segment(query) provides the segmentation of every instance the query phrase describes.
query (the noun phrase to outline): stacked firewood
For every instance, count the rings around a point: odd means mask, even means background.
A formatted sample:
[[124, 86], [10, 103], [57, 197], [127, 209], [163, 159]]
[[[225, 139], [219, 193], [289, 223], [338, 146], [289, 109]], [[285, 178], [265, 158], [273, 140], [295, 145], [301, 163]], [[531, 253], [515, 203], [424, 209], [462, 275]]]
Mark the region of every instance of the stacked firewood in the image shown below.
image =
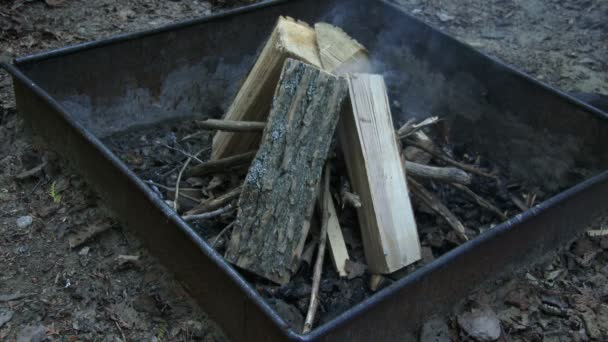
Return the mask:
[[[288, 283], [299, 267], [310, 244], [310, 230], [319, 231], [314, 266], [310, 305], [303, 332], [311, 331], [319, 302], [318, 293], [326, 247], [328, 247], [334, 266], [340, 276], [349, 276], [349, 257], [336, 209], [347, 205], [356, 208], [367, 266], [374, 282], [421, 259], [421, 247], [409, 195], [444, 219], [453, 229], [461, 242], [468, 241], [466, 229], [461, 222], [423, 182], [428, 179], [447, 183], [469, 196], [479, 205], [506, 220], [505, 214], [467, 187], [473, 177], [497, 177], [471, 165], [461, 163], [447, 157], [425, 132], [423, 128], [438, 123], [438, 117], [417, 122], [412, 119], [398, 130], [394, 129], [387, 91], [382, 75], [373, 74], [366, 49], [340, 29], [325, 23], [316, 23], [314, 27], [287, 17], [281, 17], [222, 120], [211, 119], [197, 123], [202, 130], [215, 130], [210, 160], [188, 166], [198, 155], [191, 156], [179, 174], [174, 192], [174, 207], [179, 213], [180, 186], [181, 177], [214, 176], [212, 183], [228, 175], [244, 175], [242, 183], [222, 195], [201, 202], [182, 216], [187, 221], [207, 219], [236, 210], [236, 218], [220, 233], [226, 237], [225, 259], [239, 268], [280, 285]], [[345, 166], [346, 175], [336, 174], [336, 159]], [[331, 177], [343, 180], [333, 187]], [[443, 164], [432, 166], [430, 162], [439, 160]]]

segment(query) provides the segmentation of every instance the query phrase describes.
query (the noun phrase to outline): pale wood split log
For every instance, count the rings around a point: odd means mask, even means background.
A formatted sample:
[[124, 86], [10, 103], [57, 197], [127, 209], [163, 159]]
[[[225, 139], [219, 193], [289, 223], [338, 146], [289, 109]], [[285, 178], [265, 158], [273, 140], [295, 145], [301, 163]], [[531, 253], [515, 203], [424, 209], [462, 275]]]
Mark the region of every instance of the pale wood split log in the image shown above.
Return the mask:
[[[275, 27], [254, 65], [237, 94], [233, 102], [224, 116], [225, 120], [246, 121], [266, 121], [273, 97], [274, 91], [284, 63], [287, 58], [297, 59], [320, 68], [321, 64], [318, 53], [315, 30], [307, 24], [287, 17], [280, 17]], [[255, 149], [259, 143], [261, 134], [257, 133], [242, 133], [236, 134], [228, 132], [219, 132], [214, 136], [211, 159], [218, 159]]]
[[225, 256], [228, 261], [279, 284], [287, 283], [298, 264], [310, 225], [314, 204], [323, 166], [327, 158], [331, 142], [347, 90], [344, 80], [299, 61], [287, 59], [274, 98], [268, 121], [260, 147], [249, 171], [240, 197], [237, 218]]
[[331, 72], [337, 75], [343, 75], [354, 72], [367, 72], [371, 71], [371, 64], [369, 60], [368, 53], [364, 46], [352, 38], [340, 28], [326, 23], [315, 23], [314, 28], [316, 33], [320, 59], [324, 70]]
[[196, 122], [197, 126], [203, 129], [210, 130], [214, 130], [230, 132], [262, 132], [266, 125], [266, 122], [248, 121], [222, 120], [214, 119], [206, 119], [208, 120], [200, 121]]
[[347, 75], [351, 105], [343, 114], [339, 123], [338, 133], [352, 187], [360, 197], [362, 205], [357, 211], [361, 228], [366, 259], [371, 272], [381, 274], [391, 273], [420, 259], [421, 253], [416, 225], [408, 193], [403, 163], [393, 125], [384, 81], [381, 75], [359, 74]]
[[[371, 69], [367, 51], [364, 47], [340, 29], [329, 24], [323, 23], [316, 24], [314, 30], [305, 23], [288, 18], [281, 17], [252, 69], [224, 117], [225, 120], [246, 121], [266, 121], [270, 107], [274, 88], [278, 80], [280, 71], [284, 61], [288, 58], [296, 59], [320, 68], [338, 75], [348, 72], [364, 72]], [[213, 149], [211, 159], [217, 159], [254, 149], [259, 145], [260, 134], [252, 133], [242, 133], [218, 132], [213, 138]]]
[[333, 199], [328, 195], [328, 207], [329, 215], [327, 231], [331, 255], [334, 266], [340, 277], [345, 277], [348, 275], [345, 268], [346, 262], [349, 258], [348, 253], [340, 224], [338, 218]]
[[449, 183], [470, 184], [472, 179], [471, 175], [461, 169], [450, 167], [437, 167], [425, 165], [408, 161], [405, 162], [405, 167], [407, 174], [411, 176], [436, 180]]

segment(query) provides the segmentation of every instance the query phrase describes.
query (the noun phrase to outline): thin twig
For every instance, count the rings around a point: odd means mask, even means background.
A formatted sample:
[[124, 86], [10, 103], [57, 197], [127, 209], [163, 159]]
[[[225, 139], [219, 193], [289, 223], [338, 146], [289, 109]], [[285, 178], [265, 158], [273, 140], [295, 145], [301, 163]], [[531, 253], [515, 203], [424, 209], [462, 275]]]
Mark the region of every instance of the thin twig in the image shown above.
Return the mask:
[[331, 167], [329, 162], [327, 162], [325, 167], [324, 178], [324, 187], [323, 194], [320, 198], [322, 211], [322, 224], [318, 251], [314, 269], [310, 302], [303, 329], [303, 333], [306, 334], [312, 330], [312, 326], [314, 322], [315, 316], [319, 303], [318, 295], [320, 284], [326, 246], [329, 215], [329, 201], [331, 200], [331, 196], [329, 188], [330, 172]]
[[[159, 183], [157, 183], [151, 180], [145, 181], [148, 185], [153, 185], [161, 189], [168, 191], [173, 191], [176, 190], [172, 187], [167, 186]], [[200, 202], [200, 199], [198, 199], [189, 195], [184, 193], [180, 193], [179, 196], [186, 198], [195, 202]], [[177, 197], [174, 197], [174, 200], [177, 200]]]
[[222, 229], [213, 240], [210, 247], [215, 248], [219, 240], [235, 223], [235, 221], [232, 221], [232, 222]]
[[188, 215], [193, 215], [214, 210], [220, 207], [225, 205], [240, 196], [241, 191], [243, 186], [239, 186], [234, 188], [226, 193], [216, 198], [210, 199], [203, 202], [198, 206], [194, 208], [187, 212]]
[[175, 212], [178, 212], [179, 207], [178, 203], [180, 186], [181, 179], [184, 172], [187, 167], [190, 163], [192, 159], [193, 158], [188, 158], [186, 162], [185, 162], [178, 175], [175, 187], [175, 192], [174, 201], [173, 205]]
[[408, 120], [402, 127], [398, 129], [397, 134], [400, 139], [404, 139], [423, 128], [427, 126], [435, 124], [439, 121], [439, 117], [435, 116], [433, 117], [429, 117], [418, 123], [414, 123], [415, 121], [414, 119]]
[[209, 130], [215, 130], [231, 132], [262, 132], [266, 126], [266, 122], [243, 121], [225, 120], [212, 119], [208, 119], [204, 121], [196, 121], [197, 125], [201, 128]]
[[422, 185], [410, 177], [407, 177], [408, 186], [411, 191], [419, 200], [436, 213], [445, 219], [448, 224], [452, 227], [458, 236], [458, 237], [467, 242], [468, 239], [465, 228], [461, 221], [432, 193], [429, 191]]
[[472, 179], [472, 175], [461, 169], [453, 167], [438, 167], [426, 165], [409, 161], [405, 161], [405, 165], [406, 173], [411, 176], [436, 180], [449, 183], [470, 184]]
[[488, 201], [483, 198], [477, 194], [467, 187], [463, 185], [455, 183], [450, 184], [458, 189], [462, 191], [475, 200], [477, 204], [486, 209], [496, 214], [501, 220], [506, 221], [508, 218], [502, 211]]
[[209, 149], [206, 147], [197, 152], [194, 156], [188, 158], [181, 169], [178, 175], [175, 187], [174, 206], [173, 205], [175, 212], [178, 212], [179, 195], [180, 185], [181, 179], [184, 172], [192, 160], [205, 151]]
[[182, 216], [183, 220], [188, 222], [197, 220], [208, 219], [216, 217], [221, 215], [233, 209], [233, 208], [232, 204], [228, 204], [228, 205], [224, 207], [210, 212], [192, 215], [188, 215]]
[[196, 156], [189, 153], [183, 150], [170, 146], [167, 144], [164, 143], [160, 145], [171, 150], [173, 150], [179, 152], [188, 158], [194, 159], [200, 163], [203, 163], [203, 161]]
[[480, 170], [474, 166], [458, 162], [432, 149], [427, 148], [427, 147], [412, 141], [408, 141], [407, 144], [422, 150], [442, 160], [448, 164], [477, 175], [497, 180], [498, 178], [497, 176]]
[[127, 342], [127, 340], [122, 329], [119, 324], [117, 320], [114, 320], [114, 322], [120, 333], [122, 337], [123, 342]]
[[195, 166], [187, 172], [187, 176], [201, 176], [210, 174], [215, 173], [225, 173], [230, 171], [241, 166], [250, 164], [255, 157], [257, 151], [250, 151], [225, 158], [214, 160], [207, 161], [202, 164]]
[[513, 203], [523, 212], [527, 211], [529, 209], [523, 201], [516, 195], [512, 193], [509, 194], [509, 195]]

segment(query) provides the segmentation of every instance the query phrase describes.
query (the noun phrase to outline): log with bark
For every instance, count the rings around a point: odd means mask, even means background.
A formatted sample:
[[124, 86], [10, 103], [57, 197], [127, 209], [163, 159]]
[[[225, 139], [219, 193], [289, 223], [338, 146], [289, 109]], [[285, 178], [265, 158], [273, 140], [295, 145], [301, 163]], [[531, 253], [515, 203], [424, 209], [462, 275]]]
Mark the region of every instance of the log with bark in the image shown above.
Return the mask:
[[272, 104], [267, 126], [259, 149], [247, 175], [239, 201], [237, 217], [225, 256], [227, 260], [242, 268], [280, 284], [287, 283], [297, 266], [307, 236], [323, 166], [327, 158], [330, 146], [347, 91], [344, 80], [299, 61], [287, 59]]
[[[273, 97], [274, 91], [284, 63], [287, 58], [297, 59], [318, 67], [322, 67], [318, 54], [315, 31], [308, 24], [286, 17], [280, 17], [267, 42], [224, 117], [225, 120], [248, 121], [266, 121]], [[218, 159], [255, 149], [259, 143], [260, 133], [241, 133], [219, 132], [213, 137], [212, 159]]]
[[385, 86], [382, 76], [367, 74], [355, 74], [347, 76], [351, 104], [341, 117], [338, 130], [339, 138], [351, 184], [355, 192], [360, 196], [361, 206], [357, 211], [362, 233], [363, 243], [367, 262], [371, 272], [381, 274], [391, 273], [420, 259], [421, 253], [416, 224], [408, 193], [403, 161], [394, 129]]
[[[362, 45], [353, 39], [340, 29], [329, 24], [317, 23], [313, 29], [303, 22], [295, 21], [290, 18], [281, 17], [255, 64], [224, 117], [225, 120], [240, 121], [254, 121], [265, 122], [268, 115], [274, 90], [279, 77], [279, 73], [286, 58], [296, 59], [336, 74], [355, 71], [362, 72], [369, 70], [370, 66], [367, 51]], [[218, 132], [214, 137], [213, 142], [212, 159], [218, 159], [256, 149], [259, 144], [261, 133], [250, 133]]]

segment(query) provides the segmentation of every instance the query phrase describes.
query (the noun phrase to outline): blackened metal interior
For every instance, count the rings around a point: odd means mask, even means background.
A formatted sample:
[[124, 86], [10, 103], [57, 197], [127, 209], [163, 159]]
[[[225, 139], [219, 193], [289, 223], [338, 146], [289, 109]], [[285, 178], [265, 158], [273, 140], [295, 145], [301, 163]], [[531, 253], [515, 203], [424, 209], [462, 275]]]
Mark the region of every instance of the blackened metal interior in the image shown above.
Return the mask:
[[[445, 307], [499, 269], [523, 263], [525, 259], [551, 250], [574, 235], [591, 217], [607, 207], [608, 203], [589, 202], [602, 197], [608, 187], [608, 152], [608, 120], [605, 113], [547, 87], [408, 16], [398, 8], [383, 1], [349, 0], [297, 0], [266, 3], [210, 18], [22, 58], [5, 67], [14, 75], [18, 107], [36, 133], [51, 141], [51, 145], [73, 161], [123, 219], [144, 237], [151, 249], [181, 277], [191, 292], [236, 340], [307, 339], [347, 338], [356, 340], [397, 339], [438, 307]], [[440, 115], [449, 121], [454, 143], [479, 152], [506, 171], [512, 178], [538, 186], [549, 192], [566, 191], [446, 255], [304, 337], [292, 331], [230, 267], [141, 183], [98, 139], [139, 125], [161, 123], [167, 119], [218, 117], [225, 111], [280, 14], [311, 22], [324, 21], [338, 25], [369, 49], [376, 72], [384, 74], [389, 90], [397, 125], [409, 118]], [[149, 221], [137, 222], [130, 214], [151, 212]], [[210, 298], [223, 290], [234, 297]], [[209, 285], [192, 286], [209, 276]], [[181, 247], [164, 249], [160, 241]], [[399, 321], [389, 322], [387, 317], [398, 317]], [[207, 270], [208, 275], [197, 274], [197, 270]], [[432, 297], [416, 300], [418, 294]]]

